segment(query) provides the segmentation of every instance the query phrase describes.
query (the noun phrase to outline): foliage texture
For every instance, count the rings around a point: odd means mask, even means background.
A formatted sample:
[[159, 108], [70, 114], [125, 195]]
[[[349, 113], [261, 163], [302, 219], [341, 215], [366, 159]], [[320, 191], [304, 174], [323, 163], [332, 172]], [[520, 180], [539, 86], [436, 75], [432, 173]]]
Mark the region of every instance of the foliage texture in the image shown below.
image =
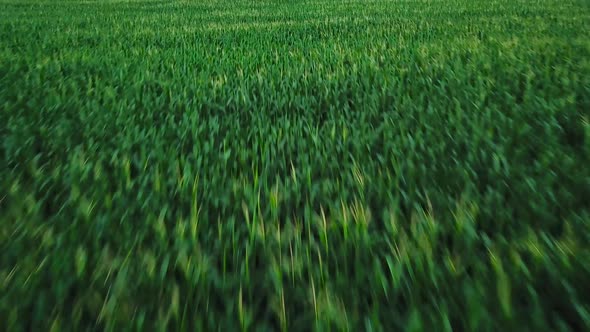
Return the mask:
[[590, 28], [590, 5], [584, 0], [262, 1], [0, 1], [0, 329], [11, 331], [159, 330], [206, 331], [328, 331], [463, 331], [578, 331], [590, 329]]

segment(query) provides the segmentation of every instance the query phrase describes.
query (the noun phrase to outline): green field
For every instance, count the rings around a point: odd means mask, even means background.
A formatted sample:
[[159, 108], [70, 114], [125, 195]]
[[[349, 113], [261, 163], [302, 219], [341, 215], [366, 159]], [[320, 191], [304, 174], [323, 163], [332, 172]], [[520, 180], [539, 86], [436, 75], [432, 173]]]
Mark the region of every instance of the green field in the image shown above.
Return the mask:
[[0, 0], [0, 331], [589, 331], [590, 327], [590, 6], [589, 0], [256, 1], [60, 1]]

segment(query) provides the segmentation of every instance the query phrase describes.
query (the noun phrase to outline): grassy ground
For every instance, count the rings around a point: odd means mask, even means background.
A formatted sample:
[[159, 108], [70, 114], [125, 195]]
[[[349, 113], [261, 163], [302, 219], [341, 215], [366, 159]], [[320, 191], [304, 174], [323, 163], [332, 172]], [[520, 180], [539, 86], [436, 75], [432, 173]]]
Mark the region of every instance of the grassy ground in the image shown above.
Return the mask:
[[561, 331], [590, 329], [590, 40], [590, 6], [583, 0], [498, 1], [468, 0], [396, 1], [47, 1], [0, 1], [0, 329], [9, 331], [158, 330], [222, 331], [249, 330], [450, 331]]

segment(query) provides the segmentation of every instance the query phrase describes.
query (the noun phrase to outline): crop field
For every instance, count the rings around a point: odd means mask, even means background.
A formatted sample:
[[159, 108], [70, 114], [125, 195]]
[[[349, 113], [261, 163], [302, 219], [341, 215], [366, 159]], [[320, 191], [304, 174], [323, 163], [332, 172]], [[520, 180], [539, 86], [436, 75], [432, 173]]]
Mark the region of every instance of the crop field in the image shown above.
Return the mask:
[[0, 0], [0, 331], [589, 331], [590, 323], [590, 2], [586, 0], [485, 0], [129, 1], [56, 1]]

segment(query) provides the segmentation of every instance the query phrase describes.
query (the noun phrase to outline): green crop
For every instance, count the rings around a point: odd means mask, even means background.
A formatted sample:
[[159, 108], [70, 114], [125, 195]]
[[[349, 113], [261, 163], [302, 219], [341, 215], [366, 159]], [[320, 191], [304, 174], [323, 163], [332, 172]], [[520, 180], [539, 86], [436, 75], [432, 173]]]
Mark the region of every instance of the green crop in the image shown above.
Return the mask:
[[590, 329], [590, 11], [587, 0], [266, 1], [56, 1], [0, 0], [0, 331], [151, 331], [406, 331], [581, 331]]

